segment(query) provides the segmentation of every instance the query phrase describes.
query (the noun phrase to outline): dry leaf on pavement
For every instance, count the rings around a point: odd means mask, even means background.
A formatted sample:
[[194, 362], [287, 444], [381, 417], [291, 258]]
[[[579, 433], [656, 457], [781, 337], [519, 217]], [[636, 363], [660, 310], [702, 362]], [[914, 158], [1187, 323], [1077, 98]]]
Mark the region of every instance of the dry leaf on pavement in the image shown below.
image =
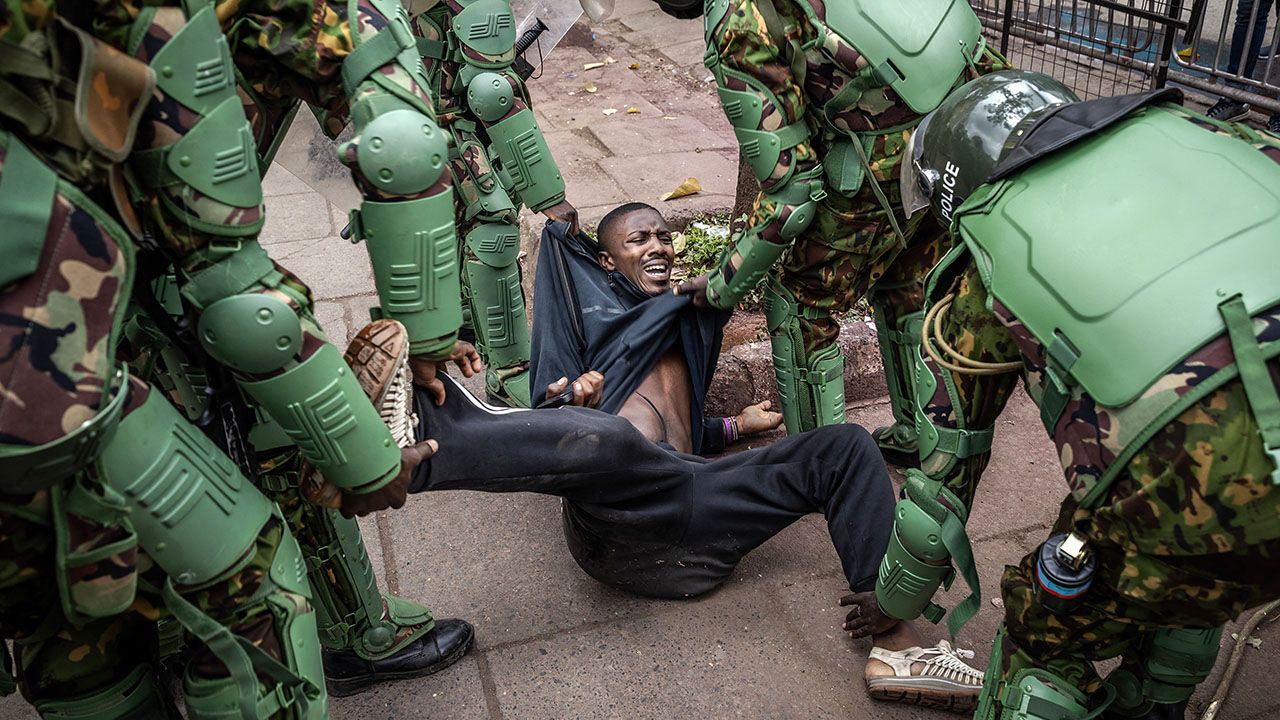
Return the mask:
[[689, 177], [672, 191], [664, 194], [658, 198], [662, 201], [666, 201], [695, 194], [702, 190], [699, 180], [695, 177]]
[[634, 107], [628, 107], [626, 112], [629, 114], [639, 114], [640, 110], [638, 108]]

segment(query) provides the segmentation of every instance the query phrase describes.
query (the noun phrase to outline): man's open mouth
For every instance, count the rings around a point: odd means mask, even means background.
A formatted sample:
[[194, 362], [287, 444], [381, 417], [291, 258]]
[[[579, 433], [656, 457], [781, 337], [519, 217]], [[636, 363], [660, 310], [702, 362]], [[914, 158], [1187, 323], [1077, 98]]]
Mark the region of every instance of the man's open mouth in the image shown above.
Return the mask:
[[643, 271], [648, 278], [657, 282], [667, 282], [670, 278], [671, 268], [669, 262], [665, 260], [657, 260], [646, 263], [643, 267]]

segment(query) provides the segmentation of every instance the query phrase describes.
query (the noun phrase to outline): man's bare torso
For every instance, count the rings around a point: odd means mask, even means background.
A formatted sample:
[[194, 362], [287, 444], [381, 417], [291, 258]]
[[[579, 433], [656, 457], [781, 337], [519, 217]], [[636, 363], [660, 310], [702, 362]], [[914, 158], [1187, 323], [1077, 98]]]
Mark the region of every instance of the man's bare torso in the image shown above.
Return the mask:
[[665, 353], [631, 396], [627, 399], [619, 413], [641, 431], [649, 439], [656, 442], [665, 441], [682, 453], [692, 453], [691, 402], [691, 379], [684, 355], [678, 346]]

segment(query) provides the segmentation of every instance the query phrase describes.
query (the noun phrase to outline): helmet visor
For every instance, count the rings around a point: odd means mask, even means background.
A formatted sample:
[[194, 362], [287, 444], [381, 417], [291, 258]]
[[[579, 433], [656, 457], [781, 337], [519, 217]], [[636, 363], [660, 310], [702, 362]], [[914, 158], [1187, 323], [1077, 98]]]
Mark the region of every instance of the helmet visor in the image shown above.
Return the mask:
[[900, 174], [900, 194], [905, 214], [909, 218], [919, 211], [928, 207], [931, 199], [925, 189], [925, 177], [920, 163], [921, 149], [918, 139], [923, 132], [929, 119], [927, 116], [911, 134], [905, 151]]

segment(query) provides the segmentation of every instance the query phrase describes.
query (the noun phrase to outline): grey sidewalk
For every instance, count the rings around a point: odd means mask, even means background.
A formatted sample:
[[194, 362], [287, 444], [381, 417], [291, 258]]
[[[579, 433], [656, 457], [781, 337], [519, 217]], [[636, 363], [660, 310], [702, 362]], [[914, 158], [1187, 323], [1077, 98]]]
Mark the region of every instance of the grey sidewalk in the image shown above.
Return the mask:
[[[696, 601], [668, 602], [635, 598], [602, 586], [577, 569], [563, 542], [558, 500], [540, 496], [447, 492], [413, 497], [405, 508], [363, 521], [367, 545], [386, 587], [429, 604], [440, 617], [467, 617], [478, 629], [477, 647], [454, 667], [422, 681], [387, 684], [360, 696], [331, 701], [334, 718], [715, 718], [947, 718], [943, 713], [871, 702], [862, 691], [861, 673], [868, 644], [851, 642], [840, 630], [843, 613], [836, 603], [844, 589], [837, 559], [820, 516], [807, 517], [750, 555], [724, 588]], [[731, 208], [736, 176], [736, 147], [701, 63], [701, 22], [670, 20], [646, 0], [619, 0], [614, 18], [593, 34], [580, 25], [549, 58], [542, 77], [531, 83], [538, 115], [567, 179], [570, 201], [579, 206], [588, 228], [619, 201], [643, 200], [678, 218]], [[1001, 611], [992, 604], [1001, 570], [1043, 540], [1066, 488], [1034, 407], [1020, 393], [998, 425], [994, 454], [969, 526], [985, 590], [981, 611], [958, 638], [984, 665]], [[282, 168], [268, 173], [268, 221], [262, 237], [271, 254], [308, 282], [316, 294], [319, 319], [336, 343], [344, 343], [367, 319], [374, 285], [364, 249], [337, 238], [342, 215]], [[1280, 685], [1271, 669], [1280, 663], [1280, 629], [1263, 627], [1261, 649], [1249, 648], [1222, 720], [1280, 718]], [[874, 401], [850, 409], [850, 420], [873, 427], [890, 419], [887, 404]], [[688, 176], [699, 177], [705, 193], [663, 204], [656, 199]], [[31, 710], [13, 697], [0, 701], [0, 720], [35, 717]], [[1225, 657], [1192, 706], [1196, 719], [1216, 683]], [[870, 356], [853, 359], [860, 368], [875, 364], [874, 346], [860, 342]], [[523, 222], [529, 242], [542, 221], [526, 214]], [[531, 274], [536, 247], [527, 243], [526, 274]], [[950, 608], [964, 595], [953, 591], [943, 602]], [[583, 64], [615, 60], [601, 68], [583, 71]], [[931, 639], [944, 636], [940, 628], [925, 628]], [[759, 394], [770, 384], [756, 377]]]

